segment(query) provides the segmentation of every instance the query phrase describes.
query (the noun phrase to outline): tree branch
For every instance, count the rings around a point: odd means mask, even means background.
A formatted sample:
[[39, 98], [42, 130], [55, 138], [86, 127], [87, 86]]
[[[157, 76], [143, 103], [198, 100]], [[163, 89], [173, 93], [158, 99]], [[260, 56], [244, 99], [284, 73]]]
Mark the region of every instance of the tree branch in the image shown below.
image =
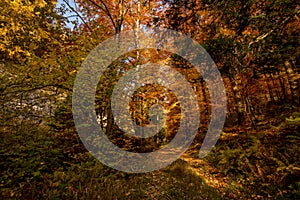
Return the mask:
[[78, 16], [83, 23], [87, 26], [90, 31], [92, 31], [92, 29], [90, 27], [81, 16], [69, 3], [67, 0], [63, 0], [64, 4], [65, 2], [66, 4], [72, 11], [73, 12]]
[[100, 0], [100, 1], [104, 7], [104, 8], [92, 0], [87, 0], [97, 7], [105, 12], [110, 19], [112, 23], [115, 30], [116, 32], [117, 28], [115, 22], [113, 19], [113, 18], [108, 8], [104, 2], [102, 1], [104, 0]]
[[294, 13], [282, 21], [279, 25], [272, 29], [268, 32], [264, 34], [259, 36], [253, 41], [249, 43], [248, 48], [250, 48], [252, 44], [257, 43], [262, 40], [269, 36], [271, 34], [277, 29], [281, 26], [285, 25], [284, 24], [298, 13], [299, 13], [299, 10], [296, 10], [295, 13]]

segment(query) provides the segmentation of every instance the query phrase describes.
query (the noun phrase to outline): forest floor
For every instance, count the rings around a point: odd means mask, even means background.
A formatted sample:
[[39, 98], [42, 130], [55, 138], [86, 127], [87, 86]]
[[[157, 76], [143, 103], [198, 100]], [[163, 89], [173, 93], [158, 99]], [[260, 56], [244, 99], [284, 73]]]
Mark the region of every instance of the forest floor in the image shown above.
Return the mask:
[[217, 169], [211, 165], [206, 161], [203, 159], [195, 158], [195, 156], [191, 156], [190, 154], [184, 154], [181, 159], [187, 162], [189, 167], [194, 173], [203, 178], [203, 179], [208, 186], [215, 188], [218, 193], [224, 198], [226, 197], [230, 199], [238, 199], [244, 197], [245, 197], [245, 195], [239, 188], [243, 187], [237, 182], [231, 180], [230, 177], [225, 175], [222, 171]]
[[[153, 172], [141, 174], [131, 174], [118, 171], [103, 165], [89, 154], [73, 133], [52, 134], [47, 127], [39, 127], [24, 123], [20, 124], [12, 130], [6, 127], [1, 129], [0, 160], [0, 199], [7, 199], [134, 199], [167, 199], [259, 199], [300, 199], [300, 151], [299, 147], [300, 137], [300, 109], [292, 107], [288, 108], [281, 108], [288, 111], [276, 118], [267, 118], [267, 122], [261, 123], [258, 131], [235, 127], [225, 129], [213, 151], [204, 159], [198, 159], [199, 145], [194, 145], [179, 159], [167, 167]], [[275, 109], [277, 113], [281, 109]]]

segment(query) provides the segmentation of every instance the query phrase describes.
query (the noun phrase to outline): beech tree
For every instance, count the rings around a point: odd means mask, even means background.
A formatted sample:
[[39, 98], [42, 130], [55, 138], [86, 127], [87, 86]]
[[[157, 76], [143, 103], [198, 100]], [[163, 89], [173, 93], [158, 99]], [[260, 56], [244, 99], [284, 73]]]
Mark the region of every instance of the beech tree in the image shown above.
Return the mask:
[[0, 24], [1, 28], [0, 35], [1, 39], [0, 48], [0, 68], [1, 72], [0, 77], [1, 83], [0, 87], [1, 95], [1, 110], [0, 114], [2, 119], [0, 123], [7, 125], [11, 122], [13, 124], [17, 122], [8, 120], [19, 116], [17, 121], [21, 119], [28, 118], [39, 120], [45, 115], [49, 115], [52, 110], [50, 101], [57, 99], [57, 95], [61, 93], [60, 90], [71, 90], [71, 88], [67, 87], [64, 82], [67, 70], [62, 67], [59, 58], [62, 52], [61, 50], [66, 44], [68, 33], [65, 28], [61, 16], [55, 11], [56, 1], [48, 1], [40, 0], [32, 1], [6, 0], [0, 2], [1, 10]]
[[[299, 96], [299, 87], [294, 87], [298, 82], [299, 76], [297, 73], [299, 66], [298, 44], [299, 30], [299, 4], [295, 1], [247, 1], [200, 1], [196, 0], [190, 1], [179, 1], [165, 1], [169, 6], [164, 16], [168, 16], [165, 20], [161, 17], [158, 21], [158, 25], [164, 25], [173, 29], [180, 31], [189, 35], [202, 44], [209, 52], [218, 66], [228, 87], [229, 105], [228, 110], [233, 114], [238, 124], [242, 124], [245, 120], [250, 122], [253, 128], [256, 128], [256, 122], [261, 116], [263, 109], [268, 102], [290, 101], [295, 101], [295, 96]], [[262, 84], [267, 87], [256, 87]]]

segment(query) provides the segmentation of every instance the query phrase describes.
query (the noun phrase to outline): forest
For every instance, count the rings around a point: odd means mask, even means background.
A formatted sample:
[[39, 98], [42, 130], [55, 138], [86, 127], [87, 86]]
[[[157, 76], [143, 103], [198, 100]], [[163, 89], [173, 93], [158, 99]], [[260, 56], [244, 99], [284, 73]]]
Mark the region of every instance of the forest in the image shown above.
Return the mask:
[[[147, 199], [151, 200], [186, 199], [300, 199], [300, 3], [294, 0], [97, 0], [0, 0], [0, 7], [0, 156], [0, 199]], [[119, 170], [117, 166], [127, 159], [117, 158], [111, 166], [105, 163], [91, 150], [102, 142], [103, 138], [107, 139], [120, 150], [138, 156], [163, 150], [175, 141], [190, 145], [166, 166], [169, 156], [163, 155], [152, 163], [151, 159], [137, 174], [133, 169], [139, 164], [127, 160], [133, 171]], [[173, 50], [149, 44], [147, 40], [152, 30], [170, 30], [168, 34], [157, 36], [160, 44], [164, 44]], [[87, 122], [95, 121], [106, 137], [89, 139], [97, 130], [88, 123], [79, 123], [80, 118], [87, 118]], [[200, 60], [204, 69], [199, 71], [194, 64], [199, 57], [196, 47], [205, 50], [204, 57], [213, 62]], [[148, 127], [148, 137], [135, 135], [136, 127], [143, 128]], [[199, 150], [208, 143], [212, 146], [205, 149], [205, 156], [199, 158]], [[104, 154], [114, 156], [109, 148], [104, 147]], [[124, 50], [122, 44], [125, 40], [132, 45]], [[91, 106], [92, 120], [85, 113]], [[191, 131], [191, 143], [184, 141]], [[193, 91], [193, 96], [188, 96], [189, 90], [186, 85]], [[155, 169], [142, 171], [151, 165]], [[188, 102], [196, 100], [193, 108]], [[105, 69], [99, 67], [109, 61]], [[191, 54], [192, 60], [182, 55]], [[81, 130], [91, 131], [82, 135]], [[135, 76], [129, 76], [130, 72], [136, 72]], [[91, 89], [95, 93], [86, 96]], [[176, 153], [179, 147], [168, 153]], [[80, 74], [86, 78], [79, 81]], [[77, 103], [82, 107], [78, 112]], [[133, 33], [130, 37], [124, 33]], [[98, 81], [94, 86], [92, 80]]]

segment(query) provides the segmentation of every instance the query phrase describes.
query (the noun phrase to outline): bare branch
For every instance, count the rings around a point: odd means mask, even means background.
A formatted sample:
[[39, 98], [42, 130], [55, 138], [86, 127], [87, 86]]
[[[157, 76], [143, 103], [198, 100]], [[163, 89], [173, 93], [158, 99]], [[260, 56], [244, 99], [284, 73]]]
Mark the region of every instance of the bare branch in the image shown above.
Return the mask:
[[90, 27], [81, 16], [77, 11], [77, 10], [72, 7], [67, 0], [63, 0], [64, 4], [65, 2], [66, 4], [72, 11], [73, 12], [78, 16], [83, 23], [87, 26], [90, 31], [92, 31], [92, 29]]

